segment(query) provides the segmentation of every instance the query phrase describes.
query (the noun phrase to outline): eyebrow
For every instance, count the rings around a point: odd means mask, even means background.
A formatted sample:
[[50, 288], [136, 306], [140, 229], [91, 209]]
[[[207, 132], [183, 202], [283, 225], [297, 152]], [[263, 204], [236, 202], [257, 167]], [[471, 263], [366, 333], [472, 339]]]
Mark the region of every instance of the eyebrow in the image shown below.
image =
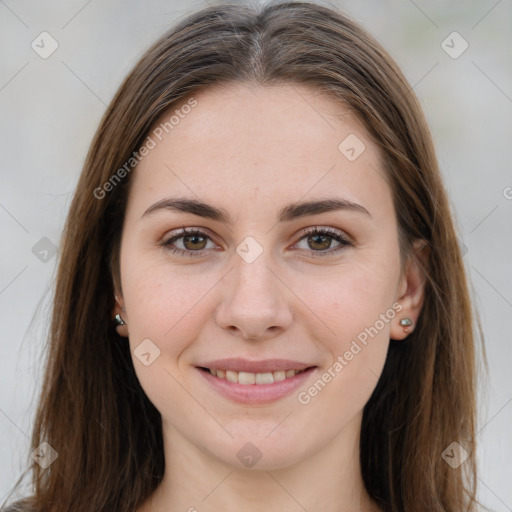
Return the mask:
[[[372, 218], [371, 214], [364, 206], [342, 198], [331, 198], [329, 199], [292, 203], [287, 205], [280, 210], [277, 217], [279, 222], [285, 222], [307, 216], [340, 210], [344, 210], [358, 212]], [[225, 224], [233, 224], [233, 220], [230, 215], [225, 209], [216, 207], [195, 199], [185, 198], [165, 198], [152, 205], [142, 214], [141, 219], [161, 210], [168, 210], [187, 213], [221, 222]]]

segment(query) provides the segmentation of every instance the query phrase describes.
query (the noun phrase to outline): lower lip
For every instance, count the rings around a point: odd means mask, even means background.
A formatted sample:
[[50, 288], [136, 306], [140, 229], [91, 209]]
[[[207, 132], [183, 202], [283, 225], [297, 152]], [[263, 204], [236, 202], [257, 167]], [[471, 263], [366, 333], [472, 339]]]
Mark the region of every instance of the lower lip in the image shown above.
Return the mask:
[[261, 404], [273, 402], [291, 393], [303, 384], [315, 371], [317, 367], [311, 367], [305, 371], [285, 380], [268, 384], [250, 384], [246, 385], [237, 383], [233, 383], [213, 375], [208, 371], [203, 370], [196, 368], [206, 381], [218, 392], [228, 398], [236, 402], [247, 404]]

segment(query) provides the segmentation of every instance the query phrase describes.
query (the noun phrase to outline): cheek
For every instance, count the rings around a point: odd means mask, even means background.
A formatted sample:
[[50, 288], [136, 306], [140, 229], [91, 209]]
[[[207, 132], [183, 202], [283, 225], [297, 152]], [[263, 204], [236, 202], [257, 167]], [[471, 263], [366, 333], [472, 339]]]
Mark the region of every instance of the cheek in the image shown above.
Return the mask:
[[376, 323], [379, 331], [383, 331], [383, 340], [388, 335], [390, 326], [389, 319], [382, 326], [382, 315], [394, 316], [393, 304], [399, 272], [399, 262], [398, 255], [394, 258], [360, 261], [354, 264], [340, 265], [332, 273], [307, 277], [301, 276], [296, 278], [293, 287], [298, 296], [307, 298], [305, 301], [311, 312], [304, 310], [303, 314], [307, 317], [315, 316], [321, 320], [324, 327], [323, 331], [327, 337], [335, 340], [336, 350], [341, 350], [353, 339]]
[[[190, 396], [184, 386], [186, 379], [179, 364], [181, 356], [194, 340], [198, 339], [204, 322], [206, 300], [208, 293], [218, 280], [211, 276], [195, 276], [182, 270], [178, 271], [157, 261], [126, 258], [123, 280], [123, 292], [128, 313], [129, 341], [135, 372], [142, 387], [150, 400], [160, 412], [180, 410], [187, 422], [205, 421], [204, 412], [198, 407], [191, 406]], [[149, 352], [148, 358], [143, 356]]]
[[328, 430], [332, 436], [364, 408], [376, 386], [385, 363], [389, 344], [391, 321], [398, 315], [393, 305], [393, 289], [384, 273], [368, 272], [368, 269], [351, 267], [348, 274], [338, 273], [338, 278], [329, 280], [322, 293], [316, 294], [312, 301], [324, 323], [328, 326], [317, 339], [320, 345], [329, 352], [329, 359], [320, 370], [318, 376], [308, 387], [301, 389], [297, 395], [302, 421], [307, 422], [313, 420], [319, 429]]
[[132, 256], [126, 255], [123, 261], [124, 265], [122, 274], [123, 290], [128, 316], [130, 337], [135, 344], [139, 339], [150, 338], [165, 352], [179, 352], [183, 348], [180, 341], [188, 338], [201, 326], [197, 320], [209, 291], [213, 288], [219, 279], [209, 271], [199, 275], [192, 264], [189, 268], [170, 265], [160, 254], [145, 255], [134, 252]]
[[322, 370], [320, 380], [314, 389], [305, 389], [304, 403], [315, 400], [317, 395], [323, 395], [317, 403], [336, 403], [340, 414], [354, 412], [363, 407], [375, 387], [385, 362], [389, 343], [391, 323], [397, 316], [397, 304], [394, 308], [395, 290], [399, 272], [399, 255], [390, 244], [388, 253], [373, 254], [369, 257], [358, 257], [358, 262], [340, 266], [330, 275], [315, 279], [297, 279], [295, 284], [298, 296], [308, 297], [307, 305], [312, 311], [305, 309], [297, 315], [303, 318], [310, 318], [311, 324], [307, 327], [312, 331], [313, 321], [321, 328], [316, 337], [318, 344], [329, 352], [330, 359]]

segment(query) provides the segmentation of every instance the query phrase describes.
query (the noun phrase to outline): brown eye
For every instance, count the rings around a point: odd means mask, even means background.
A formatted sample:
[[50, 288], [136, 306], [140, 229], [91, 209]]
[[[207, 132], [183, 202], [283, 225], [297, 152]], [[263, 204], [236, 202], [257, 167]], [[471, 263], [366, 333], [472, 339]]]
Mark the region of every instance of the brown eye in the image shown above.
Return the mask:
[[325, 235], [312, 235], [307, 238], [309, 247], [314, 250], [326, 250], [330, 248], [332, 242], [332, 238]]
[[200, 256], [207, 247], [208, 241], [211, 241], [208, 234], [198, 229], [188, 230], [184, 228], [179, 232], [171, 237], [162, 244], [165, 248], [175, 253], [191, 256]]
[[201, 250], [205, 248], [206, 244], [206, 237], [198, 235], [191, 235], [183, 237], [183, 244], [187, 249], [192, 250]]
[[[347, 246], [353, 245], [349, 239], [341, 232], [330, 228], [317, 228], [304, 232], [299, 242], [306, 241], [307, 247], [299, 247], [299, 249], [310, 250], [316, 256], [322, 256], [332, 254], [341, 250]], [[333, 240], [337, 243], [333, 249]]]

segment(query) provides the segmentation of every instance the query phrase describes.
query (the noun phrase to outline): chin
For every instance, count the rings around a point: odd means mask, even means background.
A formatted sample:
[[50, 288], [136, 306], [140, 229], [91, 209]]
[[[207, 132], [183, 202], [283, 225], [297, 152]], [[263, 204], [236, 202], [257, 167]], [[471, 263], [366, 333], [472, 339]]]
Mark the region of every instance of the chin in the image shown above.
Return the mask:
[[278, 437], [272, 440], [263, 438], [251, 438], [251, 436], [242, 436], [230, 441], [228, 446], [223, 450], [219, 450], [218, 446], [211, 450], [211, 454], [223, 463], [233, 467], [237, 470], [257, 470], [266, 471], [284, 469], [288, 468], [299, 462], [307, 455], [307, 451], [302, 443], [297, 439]]

